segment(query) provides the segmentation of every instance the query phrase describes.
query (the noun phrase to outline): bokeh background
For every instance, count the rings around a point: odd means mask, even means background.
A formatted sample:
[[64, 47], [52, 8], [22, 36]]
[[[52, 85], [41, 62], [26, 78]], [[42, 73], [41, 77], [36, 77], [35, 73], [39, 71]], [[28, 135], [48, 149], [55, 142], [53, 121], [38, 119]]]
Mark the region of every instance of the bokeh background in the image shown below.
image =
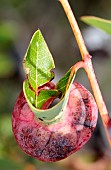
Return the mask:
[[[17, 144], [14, 139], [11, 127], [11, 116], [16, 98], [22, 89], [22, 84], [25, 77], [22, 65], [22, 61], [32, 35], [39, 28], [43, 35], [54, 58], [56, 67], [55, 72], [55, 82], [57, 82], [67, 71], [72, 65], [81, 59], [81, 57], [76, 42], [69, 24], [64, 12], [61, 6], [57, 0], [8, 0], [0, 0], [0, 170], [51, 170], [53, 167], [53, 170], [91, 170], [95, 169], [102, 170], [107, 170], [111, 169], [110, 159], [109, 156], [111, 152], [109, 148], [100, 117], [99, 118], [97, 127], [95, 133], [85, 147], [75, 154], [64, 160], [56, 163], [44, 163], [28, 156], [24, 153], [22, 151]], [[80, 21], [80, 17], [86, 15], [93, 15], [111, 20], [111, 0], [83, 0], [69, 0], [69, 1], [77, 19], [88, 49], [93, 57], [93, 63], [103, 96], [110, 114], [111, 110], [111, 79], [111, 37], [99, 30], [86, 25]], [[90, 85], [84, 70], [80, 70], [77, 74], [76, 80], [82, 84], [91, 91]]]

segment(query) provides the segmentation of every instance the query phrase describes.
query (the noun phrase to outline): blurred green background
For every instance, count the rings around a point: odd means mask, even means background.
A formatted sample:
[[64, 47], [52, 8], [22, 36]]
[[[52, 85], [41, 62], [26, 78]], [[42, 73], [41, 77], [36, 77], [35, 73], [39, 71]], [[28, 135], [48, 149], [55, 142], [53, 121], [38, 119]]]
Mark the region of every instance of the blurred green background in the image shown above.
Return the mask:
[[[28, 45], [32, 35], [38, 28], [41, 30], [44, 37], [54, 58], [56, 67], [55, 72], [55, 82], [66, 73], [67, 70], [76, 62], [81, 59], [79, 51], [69, 24], [67, 19], [61, 6], [57, 0], [9, 0], [0, 0], [0, 170], [51, 170], [52, 168], [56, 170], [68, 169], [73, 170], [88, 170], [93, 169], [98, 166], [99, 170], [103, 169], [111, 169], [111, 166], [108, 157], [110, 153], [102, 124], [100, 118], [99, 119], [97, 128], [93, 136], [86, 146], [78, 152], [65, 160], [55, 163], [44, 163], [28, 156], [19, 148], [13, 136], [11, 126], [11, 116], [16, 99], [22, 88], [22, 83], [25, 78], [24, 72], [22, 68], [22, 61]], [[111, 20], [111, 0], [83, 0], [69, 0], [70, 3], [75, 14], [85, 40], [87, 46], [92, 56], [93, 63], [95, 70], [105, 101], [110, 113], [111, 111], [111, 50], [111, 37], [99, 30], [88, 26], [84, 24], [80, 21], [80, 16], [87, 15], [93, 15]], [[90, 86], [84, 71], [80, 70], [77, 75], [76, 81], [78, 81], [91, 91]]]

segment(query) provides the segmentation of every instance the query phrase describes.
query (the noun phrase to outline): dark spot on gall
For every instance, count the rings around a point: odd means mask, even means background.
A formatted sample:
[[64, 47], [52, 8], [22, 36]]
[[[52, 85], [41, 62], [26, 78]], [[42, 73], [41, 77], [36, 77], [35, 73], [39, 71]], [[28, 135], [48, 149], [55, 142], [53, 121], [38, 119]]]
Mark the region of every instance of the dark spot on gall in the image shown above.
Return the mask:
[[39, 120], [43, 121], [43, 119], [39, 118]]

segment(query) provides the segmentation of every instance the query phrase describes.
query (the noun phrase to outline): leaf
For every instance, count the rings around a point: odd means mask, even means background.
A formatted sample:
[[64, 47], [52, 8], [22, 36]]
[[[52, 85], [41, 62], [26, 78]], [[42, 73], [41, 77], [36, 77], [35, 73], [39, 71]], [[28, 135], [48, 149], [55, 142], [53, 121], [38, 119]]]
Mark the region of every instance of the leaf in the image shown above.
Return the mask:
[[[37, 95], [38, 90], [38, 86], [39, 87], [46, 84], [46, 83], [51, 81], [54, 76], [54, 73], [50, 71], [55, 67], [54, 64], [52, 57], [50, 53], [43, 37], [40, 31], [38, 30], [33, 36], [31, 41], [24, 59], [24, 64], [23, 62], [25, 72], [26, 72], [28, 79], [24, 81], [23, 86], [23, 90], [24, 94], [29, 106], [36, 116], [38, 118], [41, 120], [45, 121], [46, 124], [49, 124], [59, 120], [59, 119], [63, 113], [63, 110], [67, 104], [70, 87], [75, 75], [72, 75], [69, 82], [68, 82], [71, 70], [71, 69], [67, 72], [65, 76], [64, 75], [58, 83], [57, 82], [56, 89], [42, 89]], [[59, 103], [51, 108], [44, 110], [41, 109], [43, 104], [52, 98], [59, 98], [61, 94], [62, 97]], [[66, 91], [67, 84], [68, 86], [67, 90]]]
[[[34, 102], [33, 98], [34, 100], [34, 95], [35, 95], [33, 91], [29, 89], [31, 88], [28, 87], [28, 82], [26, 80], [23, 85], [24, 94], [28, 103], [28, 104], [31, 109], [39, 119], [44, 121], [48, 124], [49, 124], [56, 121], [63, 113], [63, 109], [66, 105], [68, 100], [69, 91], [68, 90], [64, 98], [56, 105], [49, 109], [45, 110], [39, 109], [35, 107], [34, 106], [32, 103], [33, 100]], [[28, 88], [28, 91], [27, 89]], [[43, 97], [44, 99], [44, 96]], [[46, 99], [47, 101], [47, 98]]]
[[38, 108], [41, 108], [44, 103], [51, 98], [58, 98], [59, 94], [60, 93], [56, 90], [41, 90], [39, 95], [38, 96], [37, 100], [38, 106]]
[[[37, 103], [37, 108], [40, 109], [42, 107], [43, 103], [47, 101], [48, 100], [53, 97], [54, 98], [55, 98], [59, 96], [59, 92], [56, 90], [41, 90], [39, 94], [39, 96], [38, 94], [36, 99], [36, 93], [31, 89], [29, 85], [28, 80], [25, 80], [23, 84], [23, 87], [24, 93], [29, 103], [30, 102], [35, 108], [36, 106], [36, 101]], [[37, 98], [37, 102], [36, 100]]]
[[[71, 67], [66, 74], [60, 79], [56, 85], [57, 90], [62, 94], [63, 97], [65, 94], [67, 85], [71, 71]], [[74, 76], [75, 76], [75, 75], [74, 74]], [[71, 83], [71, 82], [70, 81], [70, 83]]]
[[54, 74], [51, 70], [51, 69], [55, 68], [54, 62], [51, 54], [43, 37], [40, 31], [41, 30], [39, 30], [35, 32], [30, 43], [24, 59], [23, 62], [24, 69], [26, 74], [27, 74], [29, 82], [31, 86], [34, 90], [37, 90], [38, 87], [48, 82], [52, 79], [54, 78]]
[[111, 35], [111, 21], [109, 20], [103, 19], [98, 17], [90, 16], [84, 16], [80, 18], [82, 19], [81, 20], [87, 24], [100, 29], [104, 31], [108, 34]]
[[[70, 87], [74, 79], [75, 75], [74, 73], [73, 76], [72, 76], [67, 90], [66, 92], [66, 87], [68, 82], [71, 70], [71, 68], [60, 80], [57, 84], [56, 89], [54, 90], [42, 90], [40, 94], [37, 99], [38, 105], [37, 109], [35, 106], [35, 92], [30, 89], [29, 85], [28, 80], [24, 81], [23, 88], [24, 94], [29, 105], [29, 106], [31, 109], [35, 114], [38, 118], [44, 121], [49, 124], [56, 121], [63, 114], [63, 110], [64, 108], [67, 104], [69, 94], [70, 90]], [[52, 97], [58, 97], [60, 94], [61, 93], [63, 97], [62, 97], [60, 102], [56, 105], [49, 109], [46, 110], [38, 109], [41, 108], [42, 104]]]

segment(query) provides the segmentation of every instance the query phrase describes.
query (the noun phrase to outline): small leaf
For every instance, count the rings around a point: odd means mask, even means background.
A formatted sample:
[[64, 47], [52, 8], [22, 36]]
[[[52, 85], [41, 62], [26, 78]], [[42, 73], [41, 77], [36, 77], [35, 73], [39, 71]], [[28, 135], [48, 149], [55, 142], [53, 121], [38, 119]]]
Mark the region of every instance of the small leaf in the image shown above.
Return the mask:
[[34, 90], [37, 90], [38, 87], [48, 82], [52, 79], [54, 78], [54, 73], [50, 70], [54, 68], [55, 68], [54, 62], [51, 54], [43, 37], [40, 31], [41, 30], [39, 30], [35, 32], [30, 43], [24, 59], [23, 64], [26, 75], [27, 74], [29, 82], [31, 86]]
[[28, 103], [30, 102], [34, 107], [35, 104], [35, 99], [36, 95], [34, 91], [29, 87], [29, 83], [28, 80], [25, 80], [23, 84], [23, 91], [25, 96]]
[[[62, 94], [62, 97], [65, 95], [66, 89], [68, 85], [69, 78], [71, 73], [71, 70], [72, 66], [65, 75], [60, 79], [56, 85], [57, 90]], [[75, 75], [75, 74], [70, 78], [69, 87], [70, 85], [74, 79]]]
[[[41, 90], [39, 94], [38, 94], [36, 99], [36, 94], [29, 86], [28, 80], [25, 80], [23, 84], [23, 87], [24, 93], [28, 101], [35, 107], [36, 107], [36, 101], [37, 103], [37, 108], [40, 109], [44, 103], [48, 100], [53, 97], [54, 98], [58, 97], [59, 96], [59, 92], [56, 90]], [[37, 102], [36, 100], [37, 98]]]
[[[46, 123], [50, 123], [51, 122], [56, 121], [57, 118], [62, 115], [63, 111], [63, 109], [67, 103], [68, 98], [68, 94], [70, 93], [67, 92], [64, 98], [56, 105], [49, 109], [45, 110], [39, 109], [34, 106], [35, 94], [29, 87], [28, 81], [26, 81], [28, 80], [24, 81], [23, 88], [24, 94], [29, 105], [29, 106], [31, 109], [35, 114], [38, 118], [46, 122]], [[56, 91], [52, 91], [52, 93], [47, 93], [48, 98], [50, 98], [52, 95], [53, 92], [54, 97], [59, 93]], [[41, 95], [40, 98], [43, 98], [44, 101], [42, 102], [44, 103], [46, 99], [47, 102], [47, 96], [45, 99], [45, 97]], [[43, 100], [39, 100], [40, 104], [42, 101]], [[45, 92], [47, 91], [45, 90], [44, 90]], [[51, 92], [50, 89], [49, 91]]]
[[111, 21], [109, 20], [104, 19], [92, 16], [85, 16], [81, 17], [81, 20], [89, 25], [93, 26], [94, 27], [98, 28], [104, 31], [108, 34], [111, 35]]
[[56, 90], [41, 90], [40, 93], [37, 98], [37, 102], [38, 106], [37, 104], [38, 108], [41, 108], [44, 103], [51, 98], [57, 98], [59, 96], [59, 92]]
[[[53, 90], [42, 90], [40, 94], [39, 94], [37, 98], [38, 106], [36, 109], [35, 104], [35, 96], [36, 96], [35, 92], [30, 89], [29, 85], [28, 80], [24, 81], [23, 88], [24, 94], [29, 105], [31, 109], [35, 114], [38, 118], [44, 121], [48, 124], [49, 124], [56, 121], [57, 120], [58, 122], [58, 118], [60, 118], [63, 113], [63, 110], [64, 108], [67, 104], [69, 94], [71, 85], [74, 79], [75, 75], [74, 73], [73, 76], [72, 76], [67, 90], [66, 92], [66, 87], [68, 82], [71, 70], [71, 68], [65, 75], [65, 76], [61, 78], [59, 82], [57, 84], [57, 89]], [[61, 93], [63, 97], [61, 99], [59, 103], [51, 108], [46, 110], [38, 109], [41, 108], [42, 104], [52, 97], [58, 97], [60, 93]]]

